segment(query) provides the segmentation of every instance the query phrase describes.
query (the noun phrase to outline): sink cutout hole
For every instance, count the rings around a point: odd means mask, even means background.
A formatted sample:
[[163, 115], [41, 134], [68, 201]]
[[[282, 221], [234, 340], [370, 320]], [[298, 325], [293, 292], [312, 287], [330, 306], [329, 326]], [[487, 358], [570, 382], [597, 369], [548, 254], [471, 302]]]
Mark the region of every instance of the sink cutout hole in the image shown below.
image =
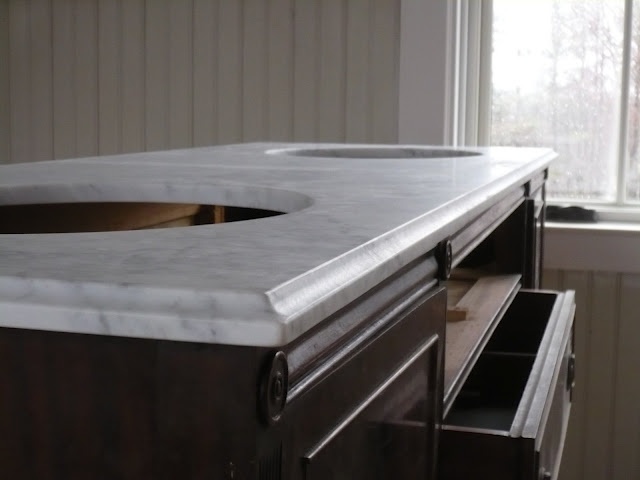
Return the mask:
[[284, 214], [278, 211], [232, 206], [168, 203], [114, 202], [87, 202], [83, 203], [65, 203], [0, 206], [0, 234], [76, 233], [83, 232], [104, 232], [183, 227], [258, 219]]
[[403, 147], [389, 147], [381, 146], [379, 147], [357, 147], [309, 148], [281, 149], [269, 151], [268, 154], [302, 157], [329, 158], [356, 159], [403, 159], [412, 158], [421, 159], [448, 158], [477, 156], [481, 153], [470, 151], [450, 149]]

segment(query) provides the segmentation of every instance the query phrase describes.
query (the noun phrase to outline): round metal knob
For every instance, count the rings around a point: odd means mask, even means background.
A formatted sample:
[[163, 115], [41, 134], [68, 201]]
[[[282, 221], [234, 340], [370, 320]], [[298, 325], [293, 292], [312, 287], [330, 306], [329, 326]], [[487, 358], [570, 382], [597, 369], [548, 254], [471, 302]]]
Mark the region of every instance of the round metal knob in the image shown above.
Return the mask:
[[438, 277], [442, 280], [448, 279], [451, 273], [453, 258], [451, 240], [447, 240], [439, 243], [436, 249], [436, 259], [438, 266]]
[[269, 424], [277, 423], [280, 418], [286, 402], [288, 390], [288, 365], [286, 355], [280, 351], [274, 355], [268, 368], [264, 375], [261, 383], [259, 404], [264, 420]]

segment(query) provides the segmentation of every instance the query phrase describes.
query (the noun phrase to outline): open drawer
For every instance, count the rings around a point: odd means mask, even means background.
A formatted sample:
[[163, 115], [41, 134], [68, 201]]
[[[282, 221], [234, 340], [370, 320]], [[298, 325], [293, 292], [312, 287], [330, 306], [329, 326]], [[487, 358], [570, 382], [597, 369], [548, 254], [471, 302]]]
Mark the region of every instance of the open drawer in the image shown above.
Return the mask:
[[502, 317], [482, 350], [444, 419], [440, 439], [439, 478], [443, 480], [476, 478], [537, 480], [557, 477], [569, 414], [574, 374], [572, 330], [575, 305], [573, 292], [560, 292], [520, 290]]

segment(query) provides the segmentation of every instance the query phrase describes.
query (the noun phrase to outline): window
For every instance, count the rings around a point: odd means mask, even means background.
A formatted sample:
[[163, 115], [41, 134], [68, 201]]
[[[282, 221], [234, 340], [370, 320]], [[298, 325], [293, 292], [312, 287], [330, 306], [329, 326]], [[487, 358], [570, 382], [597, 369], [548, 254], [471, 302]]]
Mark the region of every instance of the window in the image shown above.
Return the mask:
[[[560, 154], [550, 171], [549, 196], [552, 200], [579, 203], [586, 202], [615, 207], [640, 207], [640, 0], [495, 0], [482, 2], [484, 12], [475, 17], [486, 33], [480, 35], [488, 47], [477, 55], [490, 67], [483, 82], [482, 61], [477, 73], [480, 95], [487, 96], [485, 118], [489, 125], [488, 131], [476, 138], [492, 145], [550, 146]], [[471, 6], [467, 6], [467, 31], [473, 31]], [[468, 71], [473, 63], [472, 55], [461, 57]], [[477, 128], [482, 129], [482, 99]], [[487, 41], [487, 22], [491, 26]]]

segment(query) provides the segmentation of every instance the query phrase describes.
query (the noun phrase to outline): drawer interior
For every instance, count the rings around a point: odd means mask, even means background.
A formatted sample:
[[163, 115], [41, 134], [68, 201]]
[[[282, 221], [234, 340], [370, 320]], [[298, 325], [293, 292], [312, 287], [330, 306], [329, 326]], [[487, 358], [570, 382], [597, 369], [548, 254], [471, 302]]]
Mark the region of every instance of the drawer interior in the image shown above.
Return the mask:
[[542, 292], [520, 291], [501, 320], [485, 348], [485, 352], [509, 352], [519, 354], [529, 353], [536, 354], [538, 350], [558, 294], [553, 292]]
[[[460, 286], [463, 282], [456, 281], [447, 283], [448, 300], [448, 310], [447, 317], [444, 386], [444, 412], [448, 411], [469, 373], [497, 325], [518, 292], [520, 284], [520, 275], [514, 274], [484, 277], [473, 281], [470, 287], [459, 294]], [[450, 321], [450, 315], [452, 306], [459, 313], [464, 311], [464, 319], [457, 321]]]
[[527, 383], [558, 294], [551, 292], [537, 292], [519, 291], [488, 341], [451, 407], [445, 421], [446, 425], [464, 427], [508, 431], [512, 424], [524, 390]]
[[535, 356], [530, 354], [505, 354], [484, 353], [478, 360], [447, 416], [446, 421], [448, 425], [495, 430], [509, 430], [518, 407], [522, 393], [529, 377]]

